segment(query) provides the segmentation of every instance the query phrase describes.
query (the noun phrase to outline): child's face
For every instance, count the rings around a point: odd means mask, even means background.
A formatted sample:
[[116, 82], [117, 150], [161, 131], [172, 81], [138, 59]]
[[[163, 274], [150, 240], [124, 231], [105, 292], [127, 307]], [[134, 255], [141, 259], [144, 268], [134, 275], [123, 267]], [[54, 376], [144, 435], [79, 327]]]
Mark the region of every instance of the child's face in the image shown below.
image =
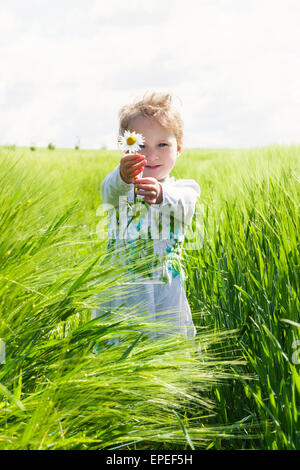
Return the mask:
[[138, 153], [145, 156], [147, 161], [143, 171], [143, 177], [154, 177], [159, 181], [163, 181], [168, 176], [175, 164], [177, 158], [181, 151], [181, 146], [177, 144], [176, 138], [172, 131], [160, 125], [155, 119], [142, 116], [138, 116], [130, 120], [129, 128], [130, 130], [141, 134], [145, 137], [145, 142]]

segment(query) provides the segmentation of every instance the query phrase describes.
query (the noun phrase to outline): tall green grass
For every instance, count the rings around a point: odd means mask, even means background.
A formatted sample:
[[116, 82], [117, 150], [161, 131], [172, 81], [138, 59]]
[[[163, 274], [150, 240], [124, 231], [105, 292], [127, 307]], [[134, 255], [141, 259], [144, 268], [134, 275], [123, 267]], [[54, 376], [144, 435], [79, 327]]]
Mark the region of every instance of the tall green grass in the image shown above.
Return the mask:
[[[96, 237], [96, 210], [101, 202], [100, 188], [103, 177], [119, 163], [120, 152], [49, 149], [38, 149], [34, 152], [21, 148], [0, 150], [1, 212], [0, 261], [0, 336], [6, 343], [6, 363], [0, 365], [0, 448], [13, 449], [196, 448], [228, 448], [299, 449], [299, 368], [295, 346], [299, 335], [299, 147], [272, 146], [264, 149], [236, 150], [193, 150], [184, 152], [171, 173], [177, 178], [195, 178], [202, 190], [200, 203], [204, 205], [204, 246], [196, 251], [185, 251], [188, 296], [198, 330], [197, 347], [178, 338], [153, 342], [143, 335], [143, 325], [129, 315], [121, 316], [116, 311], [111, 320], [103, 316], [90, 322], [90, 312], [99, 300], [107, 297], [109, 288], [127, 282], [127, 274], [121, 266], [112, 266], [104, 243]], [[111, 347], [107, 340], [120, 334], [127, 341]], [[201, 355], [196, 352], [200, 341]], [[101, 352], [95, 355], [95, 344]]]
[[300, 378], [299, 373], [299, 314], [300, 310], [299, 293], [299, 244], [300, 148], [293, 146], [288, 148], [274, 146], [260, 150], [236, 151], [224, 158], [214, 160], [208, 171], [202, 171], [199, 164], [199, 179], [202, 183], [202, 197], [205, 202], [205, 236], [203, 248], [189, 258], [187, 265], [189, 280], [189, 294], [194, 309], [200, 311], [199, 325], [214, 325], [217, 330], [221, 328], [239, 328], [238, 334], [229, 340], [233, 350], [229, 357], [233, 357], [236, 345], [242, 348], [244, 357], [248, 363], [247, 370], [255, 376], [254, 382], [236, 382], [215, 391], [219, 406], [218, 422], [227, 423], [240, 416], [248, 416], [248, 420], [261, 418], [260, 443], [247, 441], [248, 446], [271, 449], [299, 449]]
[[[104, 315], [91, 321], [91, 310], [100, 300], [104, 301], [111, 289], [128, 281], [128, 274], [122, 266], [112, 266], [104, 241], [97, 238], [96, 229], [101, 180], [106, 172], [107, 154], [81, 152], [75, 157], [72, 152], [36, 150], [33, 156], [23, 149], [1, 151], [0, 169], [1, 187], [0, 202], [1, 214], [0, 263], [0, 337], [6, 345], [6, 362], [0, 365], [0, 449], [37, 449], [196, 448], [210, 446], [221, 437], [228, 439], [233, 435], [239, 436], [246, 428], [238, 422], [225, 426], [203, 422], [214, 413], [213, 399], [208, 396], [209, 389], [232, 376], [225, 357], [210, 355], [210, 347], [222, 346], [228, 332], [217, 334], [205, 331], [200, 336], [201, 345], [206, 346], [199, 359], [195, 345], [179, 338], [151, 341], [144, 332], [142, 323], [130, 315], [120, 315], [116, 312], [109, 318]], [[126, 341], [113, 346], [107, 340], [121, 335]]]

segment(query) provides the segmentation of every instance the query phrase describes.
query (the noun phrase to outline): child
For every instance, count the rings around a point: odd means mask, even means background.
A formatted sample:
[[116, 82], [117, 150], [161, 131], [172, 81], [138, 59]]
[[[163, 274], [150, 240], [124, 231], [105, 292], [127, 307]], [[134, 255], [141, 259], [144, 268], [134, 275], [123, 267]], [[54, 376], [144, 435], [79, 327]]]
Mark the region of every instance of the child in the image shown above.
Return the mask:
[[[191, 223], [197, 200], [200, 195], [200, 186], [193, 179], [181, 179], [177, 180], [169, 175], [181, 153], [183, 136], [183, 123], [179, 112], [173, 107], [171, 94], [153, 93], [144, 95], [142, 100], [122, 107], [119, 114], [120, 120], [120, 135], [127, 131], [143, 135], [144, 139], [138, 154], [128, 153], [122, 156], [120, 163], [104, 180], [101, 187], [101, 193], [103, 202], [119, 208], [120, 196], [127, 197], [128, 202], [133, 203], [135, 187], [138, 201], [144, 200], [148, 222], [153, 221], [153, 212], [160, 213], [167, 209], [182, 209], [186, 228]], [[185, 277], [182, 265], [182, 247], [184, 239], [184, 232], [179, 236], [171, 229], [170, 237], [163, 239], [153, 239], [153, 253], [159, 256], [160, 262], [157, 267], [152, 266], [152, 280], [146, 279], [141, 275], [132, 274], [132, 283], [127, 284], [125, 297], [120, 296], [101, 305], [92, 311], [92, 319], [111, 309], [113, 314], [119, 315], [120, 308], [116, 311], [117, 306], [136, 310], [137, 314], [147, 313], [147, 319], [167, 326], [166, 334], [178, 334], [187, 338], [194, 337], [196, 333], [185, 291]], [[138, 233], [141, 227], [141, 219], [128, 225], [128, 231], [131, 227]], [[160, 327], [159, 333], [152, 330], [152, 336], [160, 337], [163, 331]], [[118, 236], [114, 247], [120, 247]], [[146, 240], [148, 245], [152, 240]]]

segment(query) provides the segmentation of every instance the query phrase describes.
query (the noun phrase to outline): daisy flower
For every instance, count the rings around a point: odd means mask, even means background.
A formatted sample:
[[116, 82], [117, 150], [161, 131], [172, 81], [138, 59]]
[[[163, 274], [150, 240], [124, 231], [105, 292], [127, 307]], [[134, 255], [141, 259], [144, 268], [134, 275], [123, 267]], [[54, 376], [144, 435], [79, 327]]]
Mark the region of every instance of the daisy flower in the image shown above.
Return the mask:
[[140, 150], [141, 146], [142, 145], [143, 145], [145, 140], [142, 134], [137, 133], [128, 131], [124, 131], [124, 136], [119, 136], [118, 141], [119, 146], [121, 150], [125, 152], [129, 151], [130, 153], [134, 153]]

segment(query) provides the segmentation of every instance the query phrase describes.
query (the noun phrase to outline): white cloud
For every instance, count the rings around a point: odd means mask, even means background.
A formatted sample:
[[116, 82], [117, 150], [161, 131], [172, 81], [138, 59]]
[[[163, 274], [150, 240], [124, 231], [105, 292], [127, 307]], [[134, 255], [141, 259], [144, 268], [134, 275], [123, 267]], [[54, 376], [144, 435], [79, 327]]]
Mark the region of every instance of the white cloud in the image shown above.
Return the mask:
[[262, 145], [279, 141], [284, 142], [299, 141], [300, 101], [299, 87], [300, 63], [298, 56], [300, 45], [299, 21], [300, 17], [300, 3], [293, 0], [189, 0], [184, 4], [178, 0], [124, 1], [118, 0], [81, 2], [77, 0], [47, 2], [31, 0], [24, 2], [14, 0], [4, 9], [0, 9], [0, 62], [1, 66], [0, 87], [0, 143], [30, 144], [34, 140], [37, 145], [46, 145], [51, 139], [57, 146], [73, 146], [78, 134], [83, 146], [91, 148], [103, 145], [114, 148], [118, 125], [117, 117], [120, 106], [149, 89], [169, 90], [182, 98], [185, 124], [185, 141], [187, 146], [237, 146]]

